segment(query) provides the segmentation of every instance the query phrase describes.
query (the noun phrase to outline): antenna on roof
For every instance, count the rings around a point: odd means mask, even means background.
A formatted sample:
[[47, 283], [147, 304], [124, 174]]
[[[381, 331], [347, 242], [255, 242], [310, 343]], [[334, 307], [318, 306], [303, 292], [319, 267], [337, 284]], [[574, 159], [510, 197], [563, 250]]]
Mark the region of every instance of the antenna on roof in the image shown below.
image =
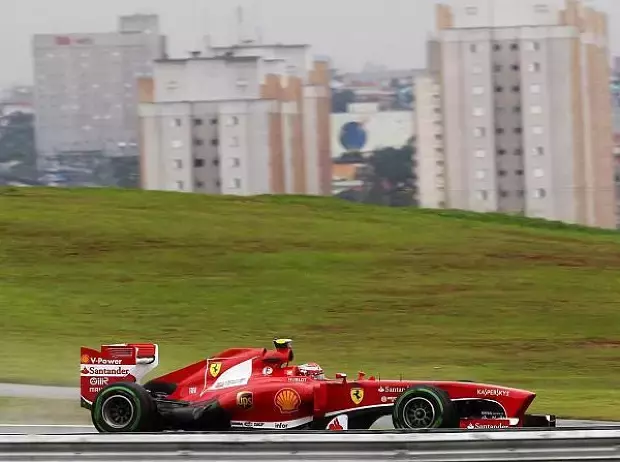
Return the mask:
[[238, 4], [236, 14], [237, 12], [237, 44], [241, 44], [243, 41], [243, 9], [241, 5], [239, 5]]

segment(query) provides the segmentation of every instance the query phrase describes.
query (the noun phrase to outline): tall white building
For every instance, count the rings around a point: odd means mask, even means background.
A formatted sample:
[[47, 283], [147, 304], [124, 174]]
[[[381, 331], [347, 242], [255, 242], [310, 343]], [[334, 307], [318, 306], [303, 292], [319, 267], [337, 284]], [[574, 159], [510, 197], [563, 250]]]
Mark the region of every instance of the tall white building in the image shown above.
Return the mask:
[[142, 102], [140, 109], [142, 132], [142, 176], [144, 189], [239, 195], [272, 194], [299, 194], [330, 195], [331, 172], [329, 112], [330, 106], [328, 65], [322, 62], [314, 62], [311, 58], [309, 47], [304, 45], [262, 45], [248, 43], [237, 46], [209, 48], [207, 55], [197, 53], [187, 58], [156, 61], [152, 81], [146, 79], [141, 82]]
[[89, 159], [110, 157], [138, 155], [138, 119], [137, 112], [138, 94], [137, 83], [139, 78], [151, 76], [153, 60], [163, 58], [165, 54], [166, 40], [159, 30], [159, 18], [155, 15], [140, 15], [119, 16], [117, 31], [100, 33], [39, 34], [33, 37], [32, 46], [34, 65], [34, 103], [36, 114], [36, 141], [40, 167], [44, 169], [59, 162], [64, 163], [88, 164]]
[[[608, 37], [605, 15], [581, 4], [578, 0], [457, 0], [450, 6], [438, 5], [436, 37], [429, 43], [430, 71], [436, 74], [441, 91], [444, 130], [443, 137], [446, 207], [479, 211], [501, 211], [613, 229], [616, 225], [614, 201], [611, 111], [609, 94]], [[421, 163], [420, 168], [432, 169], [428, 163]], [[430, 198], [437, 193], [427, 188], [427, 194]], [[432, 174], [420, 170], [419, 177]]]
[[425, 208], [445, 208], [447, 199], [445, 177], [445, 158], [443, 138], [442, 102], [441, 88], [437, 76], [430, 74], [416, 76], [414, 89], [415, 93], [416, 109], [414, 113], [414, 123], [417, 136], [415, 168], [418, 172], [417, 178], [418, 198], [419, 206]]

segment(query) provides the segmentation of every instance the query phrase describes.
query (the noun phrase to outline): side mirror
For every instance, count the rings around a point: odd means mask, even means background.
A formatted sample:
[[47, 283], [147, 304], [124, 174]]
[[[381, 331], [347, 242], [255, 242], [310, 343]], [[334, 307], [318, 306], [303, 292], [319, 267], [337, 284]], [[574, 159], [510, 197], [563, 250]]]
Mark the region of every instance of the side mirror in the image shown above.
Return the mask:
[[342, 379], [344, 384], [346, 381], [347, 374], [345, 373], [336, 373], [335, 377], [337, 378], [335, 379]]

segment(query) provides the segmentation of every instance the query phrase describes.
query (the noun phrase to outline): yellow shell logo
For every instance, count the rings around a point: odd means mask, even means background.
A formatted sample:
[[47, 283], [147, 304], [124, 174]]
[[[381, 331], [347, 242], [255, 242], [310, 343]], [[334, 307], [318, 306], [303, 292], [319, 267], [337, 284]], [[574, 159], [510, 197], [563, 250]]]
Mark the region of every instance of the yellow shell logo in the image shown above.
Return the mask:
[[84, 364], [88, 363], [90, 359], [89, 355], [85, 354], [81, 355], [81, 363]]
[[281, 413], [290, 413], [294, 412], [298, 410], [301, 403], [301, 399], [299, 395], [296, 391], [292, 389], [287, 388], [279, 391], [275, 396], [274, 401]]

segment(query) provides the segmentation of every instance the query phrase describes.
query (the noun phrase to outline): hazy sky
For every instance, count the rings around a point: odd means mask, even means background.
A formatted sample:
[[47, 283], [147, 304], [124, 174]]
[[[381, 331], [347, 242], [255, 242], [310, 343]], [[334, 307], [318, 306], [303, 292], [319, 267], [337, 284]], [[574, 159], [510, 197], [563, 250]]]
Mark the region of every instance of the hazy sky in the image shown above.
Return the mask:
[[[0, 18], [0, 87], [14, 83], [30, 83], [32, 79], [30, 48], [31, 36], [36, 33], [97, 32], [115, 30], [117, 15], [144, 12], [159, 14], [164, 33], [169, 37], [170, 51], [175, 55], [196, 47], [202, 36], [210, 32], [218, 43], [225, 43], [235, 38], [235, 7], [240, 4], [249, 10], [247, 16], [262, 28], [263, 40], [270, 41], [311, 43], [314, 47], [314, 53], [331, 56], [336, 66], [346, 70], [358, 70], [368, 61], [396, 68], [423, 67], [425, 63], [425, 40], [434, 27], [434, 0], [103, 0], [1, 0], [3, 8]], [[613, 53], [620, 53], [620, 0], [589, 0], [589, 4], [609, 13]]]

